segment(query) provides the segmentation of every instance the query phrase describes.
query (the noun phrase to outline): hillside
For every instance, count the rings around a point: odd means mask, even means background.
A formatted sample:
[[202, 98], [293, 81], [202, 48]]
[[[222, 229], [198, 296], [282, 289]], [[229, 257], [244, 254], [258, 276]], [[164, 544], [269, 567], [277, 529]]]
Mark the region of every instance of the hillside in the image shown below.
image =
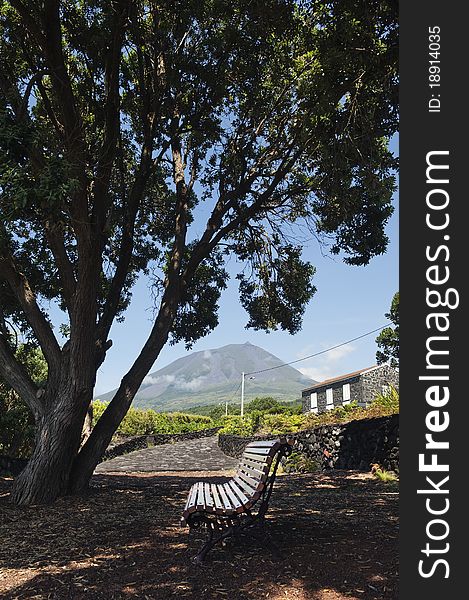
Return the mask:
[[[178, 411], [199, 405], [216, 404], [223, 402], [240, 402], [240, 389], [237, 389], [243, 372], [259, 371], [283, 364], [279, 358], [259, 347], [249, 343], [244, 344], [232, 344], [215, 349], [191, 353], [146, 377], [133, 402], [133, 407], [152, 408], [158, 411]], [[254, 375], [253, 379], [246, 377], [245, 384], [245, 400], [249, 401], [258, 396], [272, 396], [280, 400], [293, 400], [301, 396], [301, 390], [314, 382], [290, 366], [282, 366], [276, 369]], [[115, 390], [99, 396], [101, 401], [109, 401], [114, 394]]]

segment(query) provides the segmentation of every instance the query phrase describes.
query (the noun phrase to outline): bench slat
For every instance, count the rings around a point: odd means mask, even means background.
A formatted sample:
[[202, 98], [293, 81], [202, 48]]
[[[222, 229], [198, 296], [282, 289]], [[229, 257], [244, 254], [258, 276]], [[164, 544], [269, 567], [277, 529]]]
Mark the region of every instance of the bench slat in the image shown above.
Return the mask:
[[257, 461], [261, 466], [268, 465], [272, 462], [272, 457], [268, 455], [265, 456], [261, 455], [253, 454], [246, 452], [242, 455], [242, 460], [246, 460]]
[[243, 457], [240, 462], [240, 465], [245, 465], [260, 472], [264, 474], [269, 472], [270, 465], [270, 461], [265, 461], [261, 462], [255, 461], [245, 457]]
[[267, 455], [271, 455], [275, 452], [276, 448], [276, 446], [268, 447], [253, 447], [247, 446], [246, 449], [249, 453], [250, 454], [265, 456]]
[[242, 457], [240, 463], [240, 465], [246, 465], [263, 473], [268, 473], [270, 465], [265, 461], [261, 463], [262, 462], [255, 461], [248, 458]]
[[197, 485], [193, 484], [189, 492], [189, 493], [186, 505], [185, 510], [191, 512], [191, 508], [195, 507], [194, 508], [193, 510], [195, 510], [196, 499], [197, 495]]
[[261, 480], [256, 480], [250, 477], [241, 471], [237, 473], [237, 477], [241, 479], [247, 483], [250, 487], [254, 489], [254, 491], [257, 491], [261, 490], [264, 486], [264, 482], [260, 481]]
[[250, 502], [250, 500], [245, 494], [242, 489], [238, 486], [234, 480], [230, 480], [228, 483], [229, 485], [233, 490], [241, 501], [244, 506], [248, 507]]
[[218, 484], [217, 487], [220, 497], [223, 503], [226, 510], [230, 511], [234, 510], [230, 502], [223, 486], [223, 484]]
[[241, 479], [236, 475], [233, 480], [235, 484], [241, 488], [245, 493], [249, 500], [251, 507], [260, 496], [262, 492], [261, 490], [256, 491], [249, 486]]
[[214, 502], [212, 497], [210, 487], [209, 485], [206, 481], [204, 484], [204, 491], [205, 505], [207, 510], [212, 511], [214, 510]]
[[197, 485], [197, 500], [196, 504], [197, 510], [203, 510], [205, 507], [204, 493], [204, 489], [203, 482], [198, 482]]
[[268, 476], [263, 472], [261, 472], [248, 466], [245, 464], [241, 464], [238, 470], [238, 471], [242, 471], [255, 480], [262, 481]]
[[227, 483], [223, 484], [224, 489], [233, 507], [239, 512], [238, 508], [242, 510], [242, 504], [238, 497], [236, 495], [227, 482]]
[[268, 440], [251, 442], [245, 447], [271, 447], [276, 444], [278, 443], [278, 439], [274, 440]]
[[211, 490], [215, 503], [216, 511], [223, 510], [223, 505], [220, 499], [216, 484], [211, 484]]

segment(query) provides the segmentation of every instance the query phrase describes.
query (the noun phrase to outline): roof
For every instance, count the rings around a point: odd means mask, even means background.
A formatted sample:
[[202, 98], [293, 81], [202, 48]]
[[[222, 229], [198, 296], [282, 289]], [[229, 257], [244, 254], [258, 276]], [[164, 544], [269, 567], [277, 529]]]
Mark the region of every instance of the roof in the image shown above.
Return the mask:
[[319, 382], [315, 383], [314, 385], [304, 389], [303, 392], [310, 391], [330, 384], [335, 383], [358, 376], [366, 372], [370, 371], [379, 367], [379, 365], [373, 365], [373, 366], [365, 368], [349, 373]]

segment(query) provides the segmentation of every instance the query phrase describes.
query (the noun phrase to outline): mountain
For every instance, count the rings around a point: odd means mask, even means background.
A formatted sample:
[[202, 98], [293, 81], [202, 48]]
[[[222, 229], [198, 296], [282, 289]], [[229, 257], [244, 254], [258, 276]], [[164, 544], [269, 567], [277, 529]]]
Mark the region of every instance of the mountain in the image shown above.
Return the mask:
[[[279, 358], [259, 347], [249, 343], [242, 344], [231, 344], [215, 349], [191, 353], [159, 370], [146, 376], [133, 402], [133, 407], [152, 408], [158, 411], [181, 411], [197, 405], [217, 404], [223, 402], [239, 402], [241, 395], [240, 385], [242, 372], [249, 373], [278, 366], [279, 368], [245, 377], [245, 401], [253, 400], [257, 396], [272, 396], [280, 400], [294, 400], [301, 397], [301, 390], [315, 382], [290, 366], [279, 366], [284, 363]], [[116, 391], [114, 390], [98, 397], [102, 401], [110, 401]]]

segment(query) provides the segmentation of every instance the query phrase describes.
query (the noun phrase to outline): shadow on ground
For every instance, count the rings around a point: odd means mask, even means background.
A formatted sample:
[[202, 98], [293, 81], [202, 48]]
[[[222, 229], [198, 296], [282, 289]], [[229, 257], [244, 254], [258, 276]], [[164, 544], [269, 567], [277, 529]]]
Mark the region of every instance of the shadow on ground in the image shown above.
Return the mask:
[[[189, 562], [203, 541], [203, 535], [179, 528], [179, 520], [188, 490], [201, 474], [179, 474], [95, 475], [87, 497], [61, 499], [52, 507], [19, 508], [8, 503], [11, 480], [0, 479], [0, 596], [5, 600], [80, 599], [166, 599], [174, 596], [202, 599], [316, 599], [320, 600], [397, 598], [398, 564], [398, 487], [372, 480], [369, 475], [347, 472], [332, 474], [286, 475], [277, 478], [269, 515], [270, 530], [283, 555], [283, 560], [275, 559], [266, 549], [247, 538], [239, 545], [228, 544], [212, 551], [201, 568]], [[201, 478], [213, 481], [224, 479], [212, 472]]]

